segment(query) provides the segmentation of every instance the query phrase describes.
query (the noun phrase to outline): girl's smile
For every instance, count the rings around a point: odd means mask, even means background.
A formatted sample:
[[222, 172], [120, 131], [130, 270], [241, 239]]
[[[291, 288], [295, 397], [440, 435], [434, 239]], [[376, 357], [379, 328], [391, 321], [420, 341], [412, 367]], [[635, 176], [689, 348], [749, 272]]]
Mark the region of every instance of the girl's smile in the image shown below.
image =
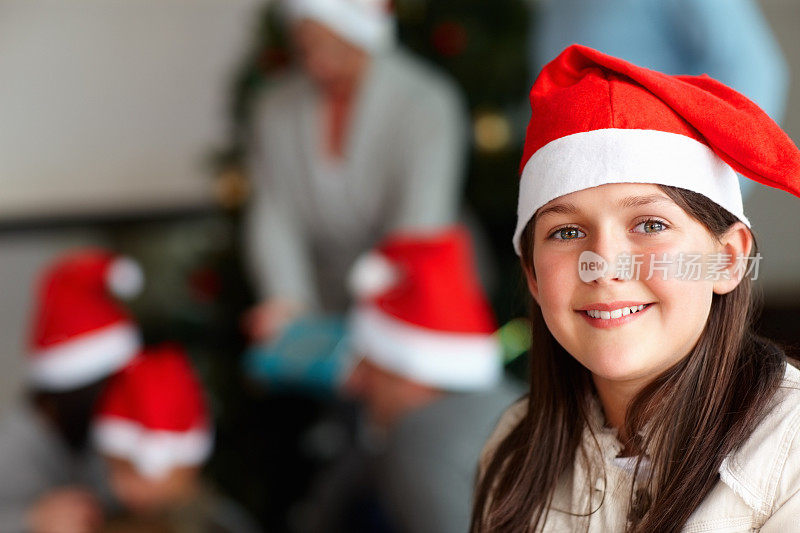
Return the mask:
[[594, 327], [601, 328], [612, 328], [624, 325], [636, 320], [646, 313], [654, 303], [641, 303], [630, 301], [617, 301], [606, 304], [600, 303], [590, 304], [576, 311], [582, 315], [588, 323]]

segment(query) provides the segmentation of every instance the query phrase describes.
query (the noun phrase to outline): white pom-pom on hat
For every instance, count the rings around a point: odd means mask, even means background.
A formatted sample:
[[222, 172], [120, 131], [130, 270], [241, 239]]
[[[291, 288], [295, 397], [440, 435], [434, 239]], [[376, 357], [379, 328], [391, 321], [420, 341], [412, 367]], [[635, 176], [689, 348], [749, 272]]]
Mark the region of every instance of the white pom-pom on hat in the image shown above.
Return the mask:
[[358, 258], [351, 269], [348, 281], [348, 285], [351, 292], [357, 299], [368, 299], [387, 291], [399, 281], [400, 275], [397, 269], [388, 258], [379, 253], [370, 252]]
[[108, 267], [106, 275], [106, 282], [111, 292], [116, 296], [123, 299], [130, 299], [140, 294], [144, 286], [144, 276], [143, 271], [139, 264], [131, 258], [126, 256], [120, 256], [113, 261]]

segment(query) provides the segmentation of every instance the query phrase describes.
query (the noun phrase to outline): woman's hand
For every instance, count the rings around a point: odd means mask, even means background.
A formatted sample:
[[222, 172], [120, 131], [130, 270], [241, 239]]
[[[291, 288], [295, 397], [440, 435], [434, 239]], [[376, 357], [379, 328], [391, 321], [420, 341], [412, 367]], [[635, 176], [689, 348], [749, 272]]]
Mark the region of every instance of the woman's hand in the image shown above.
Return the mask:
[[247, 311], [242, 320], [242, 329], [252, 342], [267, 342], [277, 337], [288, 324], [300, 316], [305, 311], [304, 306], [296, 302], [278, 298], [263, 302]]

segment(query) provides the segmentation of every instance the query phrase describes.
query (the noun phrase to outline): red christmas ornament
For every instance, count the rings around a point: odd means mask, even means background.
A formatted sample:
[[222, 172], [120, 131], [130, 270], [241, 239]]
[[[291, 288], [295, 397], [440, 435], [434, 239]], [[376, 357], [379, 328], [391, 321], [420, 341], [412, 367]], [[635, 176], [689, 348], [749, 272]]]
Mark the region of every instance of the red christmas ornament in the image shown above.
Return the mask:
[[468, 42], [468, 35], [466, 29], [459, 23], [452, 21], [446, 21], [437, 25], [433, 30], [431, 37], [432, 44], [437, 53], [445, 57], [454, 57], [463, 53], [467, 46]]

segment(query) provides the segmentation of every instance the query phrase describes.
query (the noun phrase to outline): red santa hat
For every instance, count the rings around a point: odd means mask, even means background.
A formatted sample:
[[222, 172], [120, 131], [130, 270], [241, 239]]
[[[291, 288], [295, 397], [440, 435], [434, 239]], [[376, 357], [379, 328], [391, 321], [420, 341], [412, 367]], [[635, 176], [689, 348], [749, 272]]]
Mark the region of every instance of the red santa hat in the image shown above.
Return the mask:
[[475, 273], [469, 235], [465, 228], [458, 227], [433, 233], [399, 233], [389, 237], [372, 251], [358, 260], [352, 270], [350, 281], [357, 303], [351, 318], [351, 330], [355, 351], [386, 369], [414, 380], [442, 389], [463, 390], [487, 388], [495, 384], [502, 374], [501, 348], [495, 333], [497, 328], [492, 312]]
[[158, 478], [178, 466], [198, 466], [205, 462], [213, 449], [213, 437], [203, 391], [184, 352], [178, 345], [166, 344], [159, 347], [147, 349], [119, 373], [112, 378], [98, 404], [98, 409], [94, 418], [92, 432], [95, 445], [101, 453], [130, 461], [143, 476]]
[[89, 249], [69, 253], [54, 263], [41, 278], [30, 343], [28, 360], [30, 384], [39, 389], [54, 391], [69, 390], [83, 386], [106, 376], [120, 368], [136, 354], [141, 347], [139, 330], [126, 310], [115, 300], [113, 296], [130, 297], [139, 292], [143, 283], [142, 271], [133, 260], [98, 249]]
[[284, 6], [289, 20], [312, 19], [326, 26], [351, 43], [369, 52], [376, 52], [391, 46], [395, 39], [395, 21], [389, 0], [284, 0]]
[[668, 75], [640, 67], [580, 45], [572, 45], [544, 67], [530, 91], [532, 117], [528, 126], [522, 163], [517, 225], [513, 240], [515, 250], [520, 253], [520, 235], [537, 210], [558, 196], [609, 183], [652, 183], [684, 188], [704, 195], [729, 211], [749, 226], [744, 213], [736, 172], [763, 184], [800, 195], [800, 152], [794, 143], [767, 114], [747, 98], [708, 76]]

